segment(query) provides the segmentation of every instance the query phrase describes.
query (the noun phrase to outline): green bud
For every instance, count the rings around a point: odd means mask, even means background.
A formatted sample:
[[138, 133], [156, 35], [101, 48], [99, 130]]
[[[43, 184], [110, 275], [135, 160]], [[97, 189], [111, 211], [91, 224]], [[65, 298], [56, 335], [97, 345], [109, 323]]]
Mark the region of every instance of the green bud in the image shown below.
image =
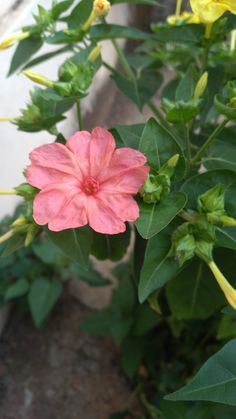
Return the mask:
[[24, 244], [25, 244], [25, 247], [29, 246], [32, 242], [40, 230], [38, 226], [35, 224], [31, 224], [28, 228]]
[[198, 241], [197, 243], [196, 241], [196, 246], [195, 253], [199, 258], [203, 260], [207, 263], [213, 259], [212, 250], [213, 252], [214, 243], [212, 242]]
[[224, 195], [225, 189], [223, 185], [219, 184], [217, 185], [198, 197], [198, 201], [197, 203], [198, 211], [201, 213], [209, 213], [217, 211], [223, 211], [224, 213]]
[[75, 64], [71, 61], [67, 61], [60, 67], [59, 71], [58, 76], [59, 74], [59, 79], [63, 82], [70, 82], [76, 74], [77, 70], [77, 65]]
[[205, 90], [207, 86], [208, 80], [208, 72], [204, 72], [200, 78], [195, 88], [195, 89], [193, 97], [195, 99], [197, 99], [203, 95]]
[[99, 56], [101, 52], [102, 47], [101, 45], [97, 45], [90, 53], [88, 57], [88, 61], [89, 61], [93, 63], [96, 61]]
[[179, 262], [180, 266], [182, 266], [186, 261], [191, 259], [194, 255], [196, 246], [195, 239], [192, 233], [192, 226], [190, 222], [186, 222], [179, 226], [174, 232], [172, 236], [172, 243], [171, 254], [177, 258]]
[[175, 167], [177, 166], [179, 159], [179, 154], [176, 154], [173, 156], [160, 168], [159, 173], [159, 174], [163, 174], [171, 178], [173, 176]]
[[57, 93], [63, 97], [68, 97], [72, 96], [72, 88], [71, 83], [67, 82], [57, 82], [53, 83], [53, 88]]
[[163, 198], [169, 194], [170, 188], [170, 180], [168, 176], [160, 174], [161, 175], [154, 175], [150, 174], [147, 179], [144, 185], [140, 191], [140, 194], [145, 202], [147, 203], [151, 203], [160, 202]]
[[236, 226], [236, 219], [235, 219], [232, 217], [226, 216], [228, 215], [223, 215], [222, 217], [221, 215], [220, 222], [221, 222], [223, 226]]

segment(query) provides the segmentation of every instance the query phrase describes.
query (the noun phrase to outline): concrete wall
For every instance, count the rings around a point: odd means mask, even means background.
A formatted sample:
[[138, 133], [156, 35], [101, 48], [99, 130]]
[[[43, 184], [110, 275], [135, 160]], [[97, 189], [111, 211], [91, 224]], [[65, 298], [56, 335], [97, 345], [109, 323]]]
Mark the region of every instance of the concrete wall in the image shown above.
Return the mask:
[[[53, 139], [47, 132], [33, 133], [26, 133], [18, 131], [16, 126], [9, 123], [0, 122], [0, 165], [1, 169], [0, 184], [0, 189], [4, 189], [11, 188], [24, 181], [23, 172], [24, 167], [28, 164], [28, 155], [31, 150], [37, 146], [47, 142], [51, 142]], [[19, 73], [8, 78], [6, 76], [13, 51], [13, 47], [0, 52], [0, 86], [1, 90], [0, 111], [0, 116], [14, 117], [19, 114], [19, 109], [23, 108], [29, 97], [29, 90], [33, 87], [33, 83]], [[0, 12], [1, 27], [0, 34], [1, 38], [15, 31], [23, 25], [27, 24], [32, 20], [31, 15], [37, 4], [42, 4], [46, 9], [50, 3], [48, 0], [37, 0], [39, 1], [25, 0], [19, 2], [15, 0], [8, 0], [4, 7]], [[83, 105], [84, 112], [93, 107], [93, 103], [97, 93], [102, 87], [106, 81], [108, 75], [106, 69], [101, 69], [97, 75], [93, 85], [89, 96], [84, 100]], [[65, 59], [65, 55], [53, 59], [53, 60], [35, 67], [35, 70], [41, 72], [53, 80], [56, 77], [57, 69], [61, 62]], [[123, 5], [113, 6], [109, 15], [109, 21], [122, 24], [128, 23], [128, 13], [127, 6]], [[3, 215], [12, 213], [16, 205], [19, 202], [19, 198], [12, 196], [0, 196], [0, 219]], [[65, 123], [64, 120], [59, 126], [64, 135], [68, 136], [77, 129], [77, 124], [72, 110]], [[104, 42], [102, 52], [104, 59], [112, 64], [115, 63], [116, 57], [114, 50], [109, 42]], [[51, 47], [47, 46], [45, 51], [50, 51]], [[18, 3], [18, 8], [11, 7]]]

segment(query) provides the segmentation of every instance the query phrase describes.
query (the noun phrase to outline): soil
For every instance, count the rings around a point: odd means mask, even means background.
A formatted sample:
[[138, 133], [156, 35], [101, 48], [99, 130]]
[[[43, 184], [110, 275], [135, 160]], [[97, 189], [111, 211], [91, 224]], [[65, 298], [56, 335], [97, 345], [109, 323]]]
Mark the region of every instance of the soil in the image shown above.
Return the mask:
[[70, 296], [66, 295], [58, 305], [53, 315], [43, 330], [39, 331], [35, 329], [30, 318], [24, 318], [20, 320], [16, 313], [13, 314], [8, 327], [1, 342], [0, 353], [0, 419], [107, 419], [111, 413], [122, 408], [126, 404], [130, 391], [129, 385], [119, 367], [119, 354], [111, 341], [107, 339], [89, 336], [79, 330], [79, 323], [88, 315], [89, 311]]

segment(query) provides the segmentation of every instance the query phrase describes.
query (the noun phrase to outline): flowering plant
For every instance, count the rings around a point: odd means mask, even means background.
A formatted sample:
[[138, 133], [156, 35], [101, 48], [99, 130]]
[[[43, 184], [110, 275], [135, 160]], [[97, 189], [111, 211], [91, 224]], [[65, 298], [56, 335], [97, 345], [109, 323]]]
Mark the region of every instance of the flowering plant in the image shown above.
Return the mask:
[[[52, 242], [68, 257], [75, 261], [82, 276], [89, 281], [91, 270], [91, 255], [99, 259], [121, 260], [127, 252], [132, 234], [134, 244], [127, 260], [116, 268], [119, 286], [114, 292], [111, 307], [91, 315], [81, 326], [92, 334], [111, 335], [120, 349], [124, 371], [136, 386], [135, 394], [139, 396], [145, 411], [143, 418], [185, 419], [235, 417], [236, 380], [234, 355], [236, 348], [235, 314], [236, 304], [234, 261], [236, 246], [236, 202], [234, 197], [236, 185], [235, 149], [236, 93], [235, 69], [236, 51], [236, 8], [233, 0], [190, 0], [188, 11], [182, 11], [182, 2], [177, 0], [176, 12], [164, 22], [152, 23], [150, 32], [105, 22], [112, 5], [124, 1], [90, 0], [54, 2], [49, 10], [39, 7], [34, 24], [2, 41], [0, 48], [7, 48], [18, 42], [8, 73], [21, 69], [24, 75], [40, 86], [32, 90], [29, 102], [20, 116], [8, 119], [20, 130], [30, 132], [46, 130], [52, 141], [31, 151], [30, 164], [25, 171], [26, 182], [11, 191], [1, 191], [2, 194], [15, 193], [24, 198], [24, 205], [19, 215], [0, 239], [4, 257], [22, 246], [28, 246], [43, 230]], [[90, 132], [84, 130], [80, 107], [101, 65], [108, 69], [117, 88], [135, 104], [141, 113], [145, 105], [153, 115], [145, 124], [115, 126], [109, 130], [97, 127]], [[30, 68], [65, 51], [70, 55], [59, 68], [57, 80], [52, 80]], [[75, 104], [77, 109], [79, 130], [66, 140], [56, 125]], [[110, 40], [118, 55], [121, 72], [103, 60], [100, 41]], [[46, 313], [53, 307], [61, 292], [48, 281], [44, 299], [51, 302]], [[116, 38], [136, 40], [139, 44], [131, 54], [124, 54]], [[62, 46], [49, 53], [34, 56], [44, 43]], [[13, 297], [32, 296], [33, 291], [19, 286]], [[114, 417], [124, 418], [133, 417], [130, 404]], [[36, 325], [40, 327], [45, 319], [40, 312], [40, 322], [31, 303]], [[140, 4], [156, 5], [154, 0], [138, 0]], [[163, 76], [167, 69], [171, 69], [171, 81]], [[39, 286], [34, 293], [40, 293]]]

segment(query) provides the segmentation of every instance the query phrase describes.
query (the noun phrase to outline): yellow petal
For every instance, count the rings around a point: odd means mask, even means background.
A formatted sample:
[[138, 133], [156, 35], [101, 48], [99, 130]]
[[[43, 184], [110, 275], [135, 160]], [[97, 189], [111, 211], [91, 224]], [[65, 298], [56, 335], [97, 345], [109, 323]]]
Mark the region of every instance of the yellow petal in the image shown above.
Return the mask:
[[214, 261], [209, 261], [208, 265], [212, 272], [219, 285], [225, 296], [230, 305], [235, 309], [236, 309], [236, 291], [227, 280], [217, 266]]

